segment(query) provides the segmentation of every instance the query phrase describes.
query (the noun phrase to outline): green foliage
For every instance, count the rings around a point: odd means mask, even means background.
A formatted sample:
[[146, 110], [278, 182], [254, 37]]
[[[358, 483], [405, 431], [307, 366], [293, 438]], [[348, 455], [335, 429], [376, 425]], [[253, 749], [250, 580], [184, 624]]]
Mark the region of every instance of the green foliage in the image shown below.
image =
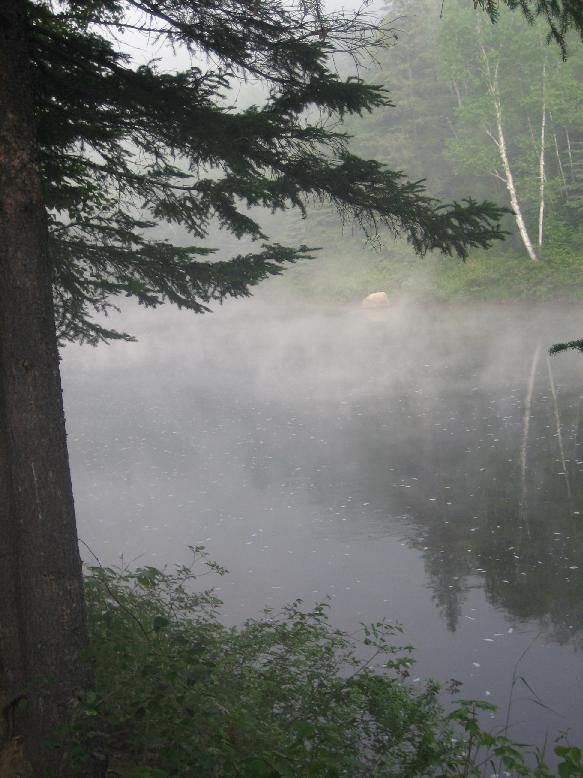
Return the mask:
[[583, 753], [579, 747], [568, 746], [557, 746], [555, 750], [557, 755], [561, 758], [562, 762], [559, 766], [558, 771], [560, 778], [578, 778], [583, 775]]
[[374, 250], [347, 238], [334, 254], [326, 249], [317, 263], [291, 269], [282, 281], [275, 286], [272, 293], [290, 294], [317, 304], [359, 302], [372, 291], [384, 290], [391, 298], [418, 301], [460, 302], [474, 300], [497, 302], [547, 302], [558, 301], [578, 303], [583, 299], [583, 264], [578, 251], [558, 250], [539, 263], [527, 262], [521, 252], [508, 250], [503, 254], [497, 251], [475, 252], [462, 264], [437, 256], [427, 256], [421, 261], [408, 249], [397, 244], [392, 249]]
[[500, 100], [504, 137], [519, 203], [531, 238], [537, 243], [540, 206], [540, 162], [543, 108], [545, 119], [544, 152], [545, 166], [543, 240], [535, 249], [542, 262], [530, 262], [520, 239], [514, 218], [508, 213], [502, 223], [509, 234], [507, 240], [487, 253], [471, 249], [463, 265], [431, 256], [418, 263], [406, 246], [385, 239], [376, 254], [345, 229], [341, 235], [329, 212], [310, 213], [301, 236], [306, 243], [324, 245], [323, 257], [308, 269], [292, 268], [287, 276], [288, 286], [301, 288], [302, 297], [349, 302], [377, 290], [423, 298], [507, 300], [581, 300], [583, 273], [581, 264], [583, 184], [583, 50], [570, 26], [566, 31], [570, 56], [563, 62], [558, 47], [545, 45], [546, 27], [531, 3], [532, 25], [502, 7], [493, 25], [464, 0], [447, 0], [441, 16], [433, 0], [393, 0], [389, 17], [398, 20], [399, 30], [396, 45], [376, 53], [377, 63], [369, 74], [370, 81], [386, 83], [394, 106], [381, 107], [358, 123], [346, 120], [356, 154], [373, 156], [392, 167], [403, 166], [411, 176], [421, 179], [431, 194], [442, 199], [454, 199], [460, 191], [502, 205], [511, 205], [499, 149], [495, 109], [486, 60]]
[[[329, 625], [324, 604], [307, 613], [297, 601], [276, 614], [265, 612], [263, 618], [248, 620], [241, 629], [228, 629], [218, 621], [218, 602], [210, 591], [194, 593], [192, 568], [184, 566], [169, 574], [150, 567], [134, 571], [93, 568], [86, 581], [91, 633], [97, 672], [97, 690], [88, 700], [88, 712], [106, 730], [107, 742], [128, 776], [217, 776], [420, 775], [453, 753], [447, 726], [439, 724], [436, 684], [416, 692], [401, 681], [412, 661], [409, 648], [399, 649], [392, 644], [400, 630], [382, 622], [361, 629], [360, 645], [368, 654], [365, 659], [356, 656], [353, 638]], [[387, 672], [378, 673], [374, 665], [382, 664]], [[192, 549], [197, 558], [202, 549]]]
[[[488, 734], [480, 726], [479, 713], [493, 707], [483, 702], [461, 701], [447, 717], [438, 699], [439, 688], [433, 681], [420, 688], [406, 682], [413, 661], [410, 647], [395, 645], [401, 630], [382, 621], [362, 628], [355, 635], [331, 627], [325, 604], [305, 612], [298, 600], [277, 613], [266, 611], [261, 618], [248, 620], [239, 628], [226, 628], [219, 619], [219, 602], [210, 590], [197, 591], [199, 577], [188, 564], [169, 572], [150, 567], [133, 570], [96, 567], [89, 570], [86, 583], [91, 635], [91, 650], [96, 664], [97, 688], [87, 696], [81, 713], [85, 739], [88, 721], [98, 747], [111, 756], [111, 769], [125, 778], [232, 776], [252, 778], [349, 777], [360, 778], [481, 775], [481, 764], [516, 775], [551, 776], [541, 759], [533, 758], [529, 750], [500, 735]], [[563, 744], [557, 750], [564, 776], [581, 776], [581, 752]], [[192, 556], [210, 572], [225, 572], [207, 560], [202, 547], [194, 547]], [[76, 774], [84, 775], [83, 751], [76, 751]]]
[[583, 340], [582, 339], [561, 343], [554, 344], [549, 350], [549, 354], [554, 354], [562, 352], [568, 350], [575, 350], [583, 352]]
[[[539, 213], [541, 153], [544, 161], [544, 241], [536, 250], [549, 255], [556, 249], [581, 246], [580, 221], [583, 115], [580, 83], [583, 75], [583, 47], [575, 44], [567, 61], [562, 61], [558, 49], [545, 46], [546, 27], [534, 16], [529, 26], [517, 14], [501, 13], [495, 25], [486, 24], [464, 0], [449, 0], [441, 20], [432, 19], [426, 0], [414, 0], [401, 43], [379, 57], [389, 85], [394, 81], [399, 93], [406, 88], [410, 109], [403, 117], [409, 132], [405, 133], [405, 144], [411, 155], [418, 146], [428, 177], [436, 173], [442, 192], [460, 187], [500, 203], [510, 203], [507, 187], [507, 175], [501, 160], [496, 106], [498, 102], [506, 150], [520, 205], [529, 231], [536, 239]], [[423, 30], [423, 60], [404, 70], [417, 46]], [[415, 115], [437, 117], [424, 128], [411, 123]], [[375, 121], [384, 116], [390, 121], [390, 112], [380, 110]], [[507, 228], [517, 232], [511, 218]], [[541, 130], [544, 115], [544, 138]], [[576, 41], [572, 33], [567, 40]]]
[[[519, 202], [529, 229], [534, 239], [538, 225], [540, 186], [540, 161], [543, 154], [545, 179], [544, 244], [537, 249], [548, 254], [568, 241], [574, 246], [580, 245], [580, 191], [583, 181], [579, 173], [583, 116], [580, 85], [583, 72], [583, 46], [574, 46], [567, 62], [562, 62], [558, 50], [547, 48], [544, 43], [545, 27], [534, 21], [529, 27], [515, 14], [502, 14], [496, 25], [479, 24], [479, 20], [462, 0], [451, 0], [448, 14], [440, 24], [439, 55], [441, 80], [455, 84], [459, 100], [451, 116], [451, 131], [444, 138], [444, 147], [456, 174], [469, 174], [491, 198], [499, 202], [506, 202], [506, 174], [501, 163], [495, 105], [498, 100], [506, 148]], [[543, 115], [545, 123], [544, 146], [541, 127]]]
[[[94, 310], [106, 313], [115, 297], [131, 296], [150, 308], [167, 301], [202, 313], [212, 300], [248, 295], [251, 286], [310, 253], [306, 246], [283, 247], [271, 240], [254, 216], [258, 208], [274, 212], [294, 208], [303, 213], [309, 199], [328, 203], [372, 234], [381, 226], [405, 237], [419, 254], [434, 249], [464, 257], [471, 246], [486, 246], [503, 236], [497, 224], [502, 211], [488, 202], [444, 205], [426, 195], [421, 184], [407, 181], [402, 175], [348, 153], [347, 138], [329, 119], [362, 114], [390, 103], [384, 89], [353, 77], [341, 79], [333, 69], [332, 55], [344, 52], [356, 58], [367, 48], [384, 46], [392, 37], [390, 29], [380, 33], [364, 11], [325, 13], [318, 2], [198, 2], [188, 0], [166, 3], [141, 0], [95, 0], [91, 2], [27, 0], [31, 61], [34, 81], [41, 168], [47, 207], [57, 316], [61, 337], [91, 341], [128, 336], [108, 330], [91, 318]], [[181, 70], [164, 72], [156, 60], [138, 66], [118, 42], [127, 30], [141, 37], [145, 47], [162, 42], [192, 64]], [[205, 243], [213, 223], [234, 236], [262, 244], [262, 249], [215, 261], [212, 247]], [[240, 109], [230, 104], [230, 90], [240, 79], [253, 79], [264, 87], [262, 104]], [[161, 239], [161, 225], [173, 239]]]

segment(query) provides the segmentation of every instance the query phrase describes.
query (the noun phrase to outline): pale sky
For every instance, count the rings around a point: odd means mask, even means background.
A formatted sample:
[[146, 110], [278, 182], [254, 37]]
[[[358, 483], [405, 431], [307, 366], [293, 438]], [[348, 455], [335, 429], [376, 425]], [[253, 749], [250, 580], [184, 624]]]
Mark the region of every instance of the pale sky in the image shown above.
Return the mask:
[[[193, 61], [185, 51], [177, 51], [175, 55], [162, 40], [156, 45], [147, 42], [147, 36], [131, 31], [126, 31], [116, 39], [120, 49], [131, 55], [136, 64], [145, 64], [155, 58], [159, 58], [161, 68], [169, 70], [187, 68]], [[339, 10], [354, 11], [363, 5], [362, 0], [326, 0], [323, 7], [328, 10]], [[367, 8], [367, 12], [376, 16], [380, 19], [387, 10], [386, 0], [370, 0]], [[201, 58], [200, 65], [204, 67], [205, 61]]]

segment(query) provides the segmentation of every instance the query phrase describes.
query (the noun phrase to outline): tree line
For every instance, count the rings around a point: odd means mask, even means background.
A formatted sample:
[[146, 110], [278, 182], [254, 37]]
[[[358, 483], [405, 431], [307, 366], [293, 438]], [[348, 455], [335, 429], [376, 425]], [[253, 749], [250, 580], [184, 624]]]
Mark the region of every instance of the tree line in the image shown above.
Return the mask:
[[371, 81], [387, 84], [394, 109], [381, 108], [353, 129], [358, 153], [370, 154], [394, 166], [401, 166], [414, 178], [424, 179], [430, 192], [444, 199], [459, 191], [470, 191], [477, 197], [490, 199], [513, 210], [503, 223], [510, 234], [509, 245], [517, 247], [532, 261], [540, 261], [557, 249], [579, 249], [583, 243], [581, 224], [583, 201], [583, 50], [574, 31], [567, 39], [571, 43], [569, 57], [564, 62], [560, 48], [547, 46], [548, 29], [539, 18], [526, 26], [518, 14], [500, 13], [494, 25], [461, 0], [447, 0], [439, 20], [432, 0], [394, 1], [386, 19], [399, 30], [397, 44], [379, 53], [376, 65], [367, 76]]

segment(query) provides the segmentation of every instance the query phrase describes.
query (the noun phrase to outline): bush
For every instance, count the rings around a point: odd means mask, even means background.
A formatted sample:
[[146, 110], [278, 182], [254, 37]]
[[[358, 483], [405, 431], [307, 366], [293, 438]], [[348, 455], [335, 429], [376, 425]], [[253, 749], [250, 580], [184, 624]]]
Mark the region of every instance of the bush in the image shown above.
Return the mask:
[[[517, 774], [550, 775], [541, 764], [537, 773], [525, 772], [523, 750], [502, 737], [495, 738], [483, 732], [477, 722], [481, 703], [463, 702], [446, 718], [438, 699], [439, 687], [433, 681], [418, 689], [405, 681], [412, 661], [411, 648], [393, 645], [400, 636], [399, 628], [381, 621], [350, 635], [329, 625], [326, 603], [306, 612], [297, 601], [276, 614], [266, 610], [261, 618], [248, 620], [239, 628], [228, 628], [219, 622], [219, 602], [211, 590], [195, 591], [199, 577], [191, 566], [177, 566], [173, 573], [150, 567], [134, 570], [93, 567], [86, 577], [92, 651], [96, 666], [96, 689], [87, 696], [78, 725], [86, 743], [88, 721], [94, 738], [110, 756], [112, 774], [127, 778], [210, 777], [270, 778], [391, 776], [399, 777], [480, 775], [477, 759], [484, 751]], [[194, 547], [193, 562], [201, 562], [208, 572], [225, 572], [207, 559], [201, 547]], [[563, 762], [580, 770], [580, 754], [565, 745]], [[83, 751], [79, 734], [77, 775], [83, 775]], [[560, 773], [566, 776], [582, 776], [582, 771]]]

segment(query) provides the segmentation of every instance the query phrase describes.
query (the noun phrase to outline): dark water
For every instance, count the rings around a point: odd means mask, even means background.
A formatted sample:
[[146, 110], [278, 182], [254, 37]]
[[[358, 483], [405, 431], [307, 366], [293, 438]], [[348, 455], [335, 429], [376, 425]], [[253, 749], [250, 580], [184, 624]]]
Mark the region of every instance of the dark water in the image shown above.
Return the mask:
[[122, 325], [140, 336], [140, 343], [65, 350], [63, 367], [73, 473], [81, 536], [104, 561], [139, 557], [141, 562], [160, 564], [185, 560], [187, 545], [202, 542], [231, 573], [218, 583], [230, 621], [301, 596], [309, 604], [331, 595], [333, 620], [344, 627], [385, 616], [404, 625], [406, 639], [417, 647], [414, 677], [462, 680], [464, 696], [479, 696], [498, 704], [504, 721], [514, 671], [516, 681], [510, 710], [511, 734], [537, 742], [570, 728], [573, 740], [583, 741], [583, 356], [575, 353], [546, 359], [549, 344], [583, 335], [583, 314], [576, 308], [481, 306], [419, 308], [402, 306], [375, 316], [356, 309], [317, 311], [278, 309], [247, 301], [228, 305], [212, 316], [195, 317], [171, 311], [129, 312]]

